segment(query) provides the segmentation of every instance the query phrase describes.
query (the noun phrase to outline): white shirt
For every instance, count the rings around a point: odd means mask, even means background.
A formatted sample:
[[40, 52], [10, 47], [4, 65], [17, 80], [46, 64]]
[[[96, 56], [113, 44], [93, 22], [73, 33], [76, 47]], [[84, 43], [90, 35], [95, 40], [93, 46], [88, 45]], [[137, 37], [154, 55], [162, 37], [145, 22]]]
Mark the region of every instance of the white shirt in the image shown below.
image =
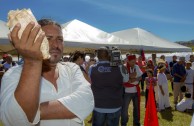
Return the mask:
[[[5, 69], [9, 69], [9, 68], [13, 67], [12, 63], [10, 64], [9, 65], [6, 61], [3, 65], [3, 66]], [[15, 66], [17, 66], [17, 63], [15, 63]]]
[[[142, 76], [142, 74], [143, 74], [138, 65], [135, 65], [134, 68], [130, 68], [130, 73], [133, 73], [135, 70], [137, 74], [136, 77], [137, 78]], [[133, 87], [126, 87], [125, 90], [126, 93], [136, 93], [137, 91], [136, 87], [135, 86]], [[138, 85], [139, 83], [139, 81], [136, 81], [130, 84]]]
[[192, 109], [193, 100], [190, 98], [186, 99], [183, 99], [178, 103], [176, 107], [178, 111], [184, 112], [186, 109]]
[[158, 81], [158, 85], [162, 86], [162, 85], [166, 84], [167, 86], [168, 82], [166, 75], [163, 73], [158, 73], [157, 77]]
[[186, 77], [185, 84], [193, 84], [194, 78], [194, 70], [190, 69], [188, 69], [190, 70], [186, 69]]
[[191, 69], [194, 70], [194, 62], [192, 62], [192, 64]]
[[23, 66], [19, 66], [11, 68], [6, 72], [2, 79], [2, 84], [0, 98], [0, 117], [5, 126], [61, 126], [83, 126], [83, 120], [90, 114], [94, 107], [94, 101], [92, 92], [89, 83], [85, 79], [82, 72], [78, 66], [72, 63], [65, 63], [64, 65], [60, 64], [56, 64], [59, 70], [59, 77], [57, 81], [58, 92], [55, 88], [49, 81], [42, 77], [40, 85], [41, 85], [40, 98], [40, 103], [53, 100], [57, 100], [63, 104], [67, 108], [78, 117], [74, 119], [44, 120], [40, 120], [40, 111], [37, 111], [36, 117], [33, 124], [29, 123], [27, 117], [22, 109], [16, 100], [14, 96], [14, 92], [18, 84]]

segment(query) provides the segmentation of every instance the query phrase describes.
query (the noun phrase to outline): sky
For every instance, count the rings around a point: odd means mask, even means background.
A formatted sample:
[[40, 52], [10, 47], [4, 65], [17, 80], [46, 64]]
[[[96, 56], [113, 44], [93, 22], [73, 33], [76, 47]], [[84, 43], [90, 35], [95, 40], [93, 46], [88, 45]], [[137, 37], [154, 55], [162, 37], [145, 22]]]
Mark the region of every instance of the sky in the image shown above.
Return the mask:
[[0, 20], [7, 21], [7, 15], [10, 10], [27, 8], [31, 9], [37, 19], [46, 18], [50, 18], [62, 24], [72, 20], [77, 19], [102, 30], [109, 33], [136, 27], [144, 29], [160, 37], [168, 40], [173, 42], [176, 41], [188, 41], [194, 39], [194, 10], [193, 8], [194, 4], [194, 0], [0, 0]]

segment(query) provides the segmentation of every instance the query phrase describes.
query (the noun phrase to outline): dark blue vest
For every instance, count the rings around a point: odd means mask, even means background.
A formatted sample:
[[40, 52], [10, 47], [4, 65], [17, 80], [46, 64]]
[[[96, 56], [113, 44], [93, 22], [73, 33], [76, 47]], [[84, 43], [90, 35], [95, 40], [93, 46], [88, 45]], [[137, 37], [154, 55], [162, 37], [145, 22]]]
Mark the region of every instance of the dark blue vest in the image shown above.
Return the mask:
[[92, 82], [91, 86], [94, 96], [95, 103], [95, 107], [102, 108], [117, 108], [122, 106], [122, 98], [123, 90], [122, 86], [123, 82], [123, 78], [119, 67], [112, 67], [111, 68], [110, 63], [99, 63], [92, 67], [91, 74], [91, 82]]

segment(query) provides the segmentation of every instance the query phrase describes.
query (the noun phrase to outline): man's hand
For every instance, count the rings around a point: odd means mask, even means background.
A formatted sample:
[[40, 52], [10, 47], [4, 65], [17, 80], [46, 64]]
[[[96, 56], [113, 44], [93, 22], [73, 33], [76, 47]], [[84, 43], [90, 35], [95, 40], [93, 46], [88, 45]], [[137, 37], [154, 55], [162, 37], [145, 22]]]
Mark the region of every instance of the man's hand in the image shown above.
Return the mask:
[[181, 78], [180, 82], [184, 82], [186, 80], [186, 76], [185, 76], [181, 77]]
[[21, 24], [18, 24], [15, 26], [10, 34], [11, 40], [14, 46], [19, 53], [24, 59], [24, 63], [26, 61], [42, 61], [43, 57], [41, 52], [40, 49], [41, 44], [45, 36], [45, 33], [43, 32], [36, 38], [37, 35], [40, 30], [40, 26], [38, 25], [36, 25], [36, 27], [34, 22], [30, 22], [25, 29], [22, 34], [21, 39], [19, 39], [18, 34], [19, 31], [21, 27]]
[[136, 72], [132, 72], [134, 73], [130, 73], [129, 77], [130, 75], [130, 78], [136, 78], [137, 74]]

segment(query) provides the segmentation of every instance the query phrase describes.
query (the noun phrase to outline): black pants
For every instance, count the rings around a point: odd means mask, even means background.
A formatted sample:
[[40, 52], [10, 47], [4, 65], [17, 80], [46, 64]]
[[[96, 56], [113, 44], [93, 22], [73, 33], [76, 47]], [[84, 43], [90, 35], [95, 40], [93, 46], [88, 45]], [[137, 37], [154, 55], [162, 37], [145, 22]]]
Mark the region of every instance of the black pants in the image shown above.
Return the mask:
[[171, 87], [173, 92], [173, 82], [171, 82]]
[[147, 78], [147, 73], [146, 72], [142, 74], [141, 85], [141, 90], [144, 91], [144, 83], [146, 76]]

